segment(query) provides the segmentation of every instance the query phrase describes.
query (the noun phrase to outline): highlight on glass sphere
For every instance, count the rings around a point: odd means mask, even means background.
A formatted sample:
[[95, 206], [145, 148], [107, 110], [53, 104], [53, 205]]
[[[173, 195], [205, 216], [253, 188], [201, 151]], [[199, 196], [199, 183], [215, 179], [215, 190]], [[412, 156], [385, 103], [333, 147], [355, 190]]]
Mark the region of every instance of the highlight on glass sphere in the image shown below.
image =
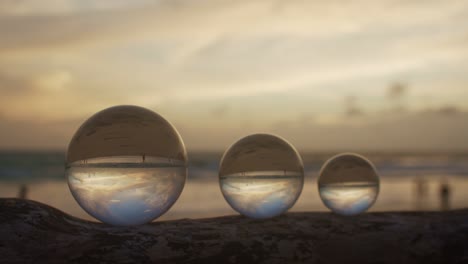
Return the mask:
[[300, 195], [303, 187], [304, 179], [304, 172], [302, 160], [299, 154], [291, 144], [279, 137], [267, 134], [254, 134], [241, 139], [229, 148], [224, 154], [221, 161], [219, 174], [220, 188], [226, 200], [234, 210], [246, 216], [253, 218], [269, 218], [279, 215], [292, 207]]
[[161, 116], [147, 109], [141, 107], [124, 105], [108, 108], [97, 113], [87, 120], [78, 130], [73, 137], [69, 145], [67, 155], [66, 173], [70, 190], [75, 199], [85, 211], [100, 221], [114, 225], [135, 225], [147, 223], [162, 215], [176, 202], [182, 191], [186, 180], [187, 170], [187, 154], [182, 140], [175, 128]]
[[330, 158], [323, 166], [320, 172], [318, 183], [319, 193], [323, 202], [329, 209], [338, 214], [343, 215], [356, 215], [365, 211], [371, 207], [376, 200], [379, 192], [379, 177], [373, 164], [368, 160], [362, 156], [351, 153], [344, 153]]

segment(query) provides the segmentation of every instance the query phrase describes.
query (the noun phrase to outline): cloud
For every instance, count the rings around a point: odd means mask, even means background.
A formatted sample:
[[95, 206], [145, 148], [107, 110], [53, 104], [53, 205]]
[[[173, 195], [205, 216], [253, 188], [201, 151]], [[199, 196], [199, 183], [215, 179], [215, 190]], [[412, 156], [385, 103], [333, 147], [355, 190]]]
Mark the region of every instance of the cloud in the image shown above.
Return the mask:
[[[3, 39], [0, 43], [0, 52], [6, 53], [32, 51], [41, 51], [46, 52], [52, 49], [83, 46], [83, 44], [92, 44], [99, 40], [105, 40], [112, 36], [118, 36], [118, 23], [113, 21], [118, 14], [106, 14], [104, 11], [102, 15], [96, 14], [87, 16], [82, 14], [77, 14], [46, 16], [4, 16], [0, 17], [0, 33]], [[130, 31], [126, 34], [131, 34], [130, 30], [125, 28], [131, 27], [133, 23], [130, 21], [122, 26], [123, 31]], [[128, 13], [129, 21], [132, 15]]]
[[437, 112], [429, 112], [424, 114], [416, 113], [408, 113], [403, 115], [388, 117], [383, 114], [375, 116], [366, 122], [354, 123], [340, 123], [328, 124], [314, 123], [310, 124], [298, 123], [280, 127], [272, 127], [272, 131], [285, 136], [301, 149], [309, 150], [364, 151], [377, 151], [381, 150], [392, 151], [462, 151], [468, 149], [468, 144], [465, 139], [468, 132], [467, 112], [461, 112], [455, 115], [448, 115]]
[[3, 0], [0, 4], [0, 14], [13, 15], [21, 15], [23, 16], [28, 15], [47, 14], [51, 15], [67, 13], [73, 13], [94, 10], [123, 8], [151, 3], [151, 0], [136, 0], [132, 1], [120, 0], [102, 0], [98, 1], [90, 0], [44, 0], [40, 1], [18, 0]]
[[69, 85], [72, 80], [72, 76], [70, 72], [61, 69], [53, 71], [49, 71], [44, 73], [38, 74], [36, 76], [24, 75], [13, 75], [9, 73], [5, 70], [0, 68], [0, 91], [5, 95], [16, 95], [14, 96], [23, 95], [30, 95], [36, 92], [57, 91], [65, 89], [67, 85]]
[[70, 72], [64, 70], [60, 70], [54, 72], [48, 73], [41, 76], [36, 79], [35, 82], [37, 86], [44, 90], [56, 91], [60, 91], [61, 90], [66, 89], [72, 80], [72, 76]]
[[0, 121], [0, 145], [2, 149], [23, 149], [27, 150], [36, 149], [58, 149], [65, 150], [66, 147], [73, 134], [83, 120], [75, 119], [56, 121], [51, 121], [29, 120], [25, 121], [17, 120], [12, 120], [5, 117]]
[[220, 104], [212, 109], [212, 113], [214, 117], [218, 118], [222, 118], [227, 116], [229, 112], [230, 109], [229, 105], [225, 104]]
[[4, 96], [8, 96], [20, 94], [25, 93], [31, 89], [31, 81], [26, 78], [24, 78], [10, 74], [9, 73], [0, 71], [0, 90], [3, 95]]
[[[233, 2], [227, 2], [223, 5], [213, 1], [202, 1], [195, 3], [188, 1], [182, 1], [177, 4], [164, 0], [159, 4], [140, 5], [124, 8], [102, 9], [97, 8], [91, 9], [86, 12], [68, 12], [64, 10], [56, 14], [40, 13], [33, 13], [25, 15], [13, 15], [4, 12], [0, 17], [0, 34], [3, 38], [0, 47], [3, 52], [23, 51], [27, 50], [42, 51], [52, 48], [72, 48], [106, 42], [120, 40], [129, 41], [154, 39], [158, 40], [171, 39], [176, 41], [190, 39], [196, 43], [198, 39], [211, 39], [215, 36], [239, 30], [243, 27], [248, 25], [248, 21], [229, 21], [247, 9], [250, 4], [233, 4]], [[251, 20], [254, 17], [250, 14], [247, 20]]]
[[389, 86], [387, 93], [387, 95], [388, 99], [393, 100], [398, 100], [405, 96], [407, 91], [407, 86], [401, 83], [396, 83]]
[[461, 115], [466, 113], [457, 106], [451, 105], [446, 105], [439, 108], [433, 109], [426, 109], [422, 111], [421, 112], [422, 115], [435, 115], [450, 116]]
[[[339, 1], [224, 1], [212, 0], [190, 1], [56, 0], [32, 1], [6, 0], [0, 2], [0, 110], [10, 120], [31, 122], [31, 129], [37, 129], [36, 123], [83, 117], [115, 104], [164, 105], [163, 112], [181, 127], [191, 146], [223, 147], [246, 133], [269, 130], [268, 123], [303, 124], [304, 135], [283, 128], [285, 136], [296, 135], [304, 145], [310, 146], [305, 131], [311, 131], [308, 138], [330, 140], [332, 146], [338, 146], [350, 132], [365, 146], [370, 145], [360, 133], [366, 134], [368, 140], [378, 140], [364, 129], [379, 131], [379, 124], [388, 124], [393, 119], [402, 120], [431, 106], [433, 110], [424, 117], [440, 115], [453, 117], [460, 116], [466, 107], [466, 73], [468, 51], [466, 44], [468, 1], [457, 0], [445, 3], [439, 1], [411, 2], [396, 0], [373, 1], [359, 0], [343, 3]], [[313, 113], [313, 121], [300, 120], [300, 113]], [[389, 88], [385, 85], [398, 79], [403, 86], [397, 83]], [[438, 109], [444, 105], [453, 105], [456, 109]], [[207, 128], [215, 134], [206, 139]], [[355, 95], [354, 99], [342, 99], [349, 94]], [[410, 91], [405, 85], [411, 82]]]
[[[383, 112], [368, 114], [358, 122], [343, 122], [323, 123], [312, 114], [301, 114], [284, 119], [274, 121], [270, 127], [264, 126], [261, 121], [255, 118], [253, 123], [248, 124], [231, 118], [232, 114], [224, 118], [213, 120], [205, 120], [195, 112], [189, 116], [198, 122], [187, 122], [180, 118], [169, 118], [181, 134], [187, 147], [190, 151], [199, 150], [211, 150], [222, 151], [238, 139], [252, 133], [264, 132], [277, 134], [287, 139], [299, 149], [317, 151], [329, 150], [344, 151], [408, 151], [467, 150], [468, 144], [465, 139], [468, 132], [468, 113], [454, 106], [445, 106], [434, 110], [428, 109], [423, 111], [407, 112], [391, 116]], [[65, 149], [73, 134], [85, 118], [50, 121], [33, 120], [19, 121], [8, 119], [4, 117], [0, 123], [0, 147], [5, 148], [16, 148], [31, 149], [48, 148]]]
[[390, 105], [389, 113], [402, 113], [407, 111], [408, 109], [405, 98], [407, 95], [409, 89], [407, 85], [400, 82], [397, 82], [392, 84], [388, 87], [386, 96], [388, 101]]
[[[96, 93], [96, 91], [83, 89], [83, 86], [78, 86], [70, 72], [65, 69], [51, 69], [31, 74], [22, 73], [10, 74], [8, 69], [4, 69], [0, 66], [0, 92], [2, 95], [0, 98], [0, 109], [4, 114], [5, 117], [11, 120], [36, 122], [37, 121], [55, 121], [73, 118], [80, 118], [107, 107], [111, 106], [119, 100], [113, 93], [106, 94]], [[79, 84], [83, 85], [83, 81]]]
[[[114, 41], [118, 39], [134, 40], [138, 38], [162, 39], [167, 38], [197, 41], [199, 39], [208, 39], [207, 46], [221, 36], [230, 36], [237, 38], [250, 38], [254, 36], [306, 36], [320, 38], [359, 32], [366, 30], [395, 30], [395, 28], [417, 26], [448, 19], [468, 9], [466, 1], [456, 1], [449, 5], [436, 2], [427, 3], [423, 6], [388, 0], [377, 4], [372, 1], [352, 1], [345, 5], [339, 1], [316, 2], [292, 2], [282, 3], [280, 10], [276, 1], [184, 1], [140, 1], [129, 5], [122, 1], [104, 1], [97, 5], [95, 1], [49, 0], [36, 5], [34, 1], [6, 1], [0, 7], [0, 35], [4, 37], [0, 45], [0, 49], [14, 50], [35, 49], [50, 47], [72, 46], [99, 41]], [[364, 5], [367, 7], [365, 13], [360, 7]], [[413, 15], [401, 15], [409, 13]]]
[[364, 111], [358, 106], [357, 99], [355, 96], [349, 96], [345, 97], [345, 115], [349, 117], [361, 116], [364, 115]]

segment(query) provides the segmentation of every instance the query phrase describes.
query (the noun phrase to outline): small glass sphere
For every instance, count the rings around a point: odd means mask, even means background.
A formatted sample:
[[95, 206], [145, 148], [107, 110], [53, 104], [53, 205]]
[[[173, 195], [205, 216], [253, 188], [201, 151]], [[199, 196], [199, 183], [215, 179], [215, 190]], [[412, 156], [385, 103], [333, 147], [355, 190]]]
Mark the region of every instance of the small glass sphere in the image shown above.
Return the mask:
[[182, 140], [175, 128], [161, 116], [147, 109], [135, 106], [117, 106], [100, 111], [87, 120], [78, 130], [73, 137], [69, 145], [67, 155], [66, 173], [70, 190], [75, 199], [85, 211], [100, 221], [114, 225], [135, 225], [147, 223], [162, 215], [176, 202], [182, 191], [186, 180], [187, 170], [187, 154]]
[[344, 153], [330, 158], [323, 166], [320, 172], [318, 183], [319, 193], [323, 202], [329, 209], [338, 214], [343, 215], [354, 215], [362, 213], [371, 207], [376, 200], [379, 192], [379, 178], [375, 168], [371, 162], [365, 158], [359, 155], [350, 153]]
[[223, 155], [220, 166], [219, 178], [221, 190], [226, 200], [234, 210], [246, 216], [253, 218], [268, 218], [276, 216], [286, 211], [293, 206], [300, 195], [303, 187], [304, 177], [304, 172], [302, 160], [299, 154], [291, 144], [279, 137], [267, 134], [254, 134], [241, 139], [229, 148]]

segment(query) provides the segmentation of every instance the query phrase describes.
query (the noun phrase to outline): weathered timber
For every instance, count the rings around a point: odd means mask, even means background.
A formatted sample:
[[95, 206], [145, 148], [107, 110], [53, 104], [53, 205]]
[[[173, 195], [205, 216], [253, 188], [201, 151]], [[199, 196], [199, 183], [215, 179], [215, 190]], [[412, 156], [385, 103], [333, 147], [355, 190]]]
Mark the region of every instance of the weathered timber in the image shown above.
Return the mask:
[[154, 223], [131, 227], [119, 227], [82, 220], [68, 215], [54, 208], [31, 200], [15, 199], [0, 199], [0, 263], [203, 263], [464, 263], [468, 263], [468, 210], [463, 210], [444, 212], [399, 212], [369, 213], [352, 217], [345, 217], [329, 213], [308, 212], [304, 213], [289, 213], [269, 220], [255, 220], [240, 216], [230, 216], [206, 219], [186, 219]]

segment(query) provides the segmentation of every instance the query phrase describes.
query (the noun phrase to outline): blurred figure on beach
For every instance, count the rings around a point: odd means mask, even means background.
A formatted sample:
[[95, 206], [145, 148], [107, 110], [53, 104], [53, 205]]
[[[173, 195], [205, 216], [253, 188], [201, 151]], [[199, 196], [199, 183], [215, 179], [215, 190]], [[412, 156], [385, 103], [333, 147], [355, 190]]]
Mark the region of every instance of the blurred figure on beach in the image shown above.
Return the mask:
[[424, 178], [420, 177], [418, 177], [414, 179], [415, 189], [414, 194], [415, 192], [415, 209], [418, 210], [423, 210], [425, 207], [428, 191], [428, 187], [427, 182]]
[[27, 199], [28, 189], [26, 184], [21, 184], [21, 185], [18, 192], [18, 198], [23, 199]]
[[439, 190], [440, 201], [441, 211], [445, 211], [450, 210], [450, 204], [451, 188], [446, 178], [445, 178], [441, 181], [440, 185]]

